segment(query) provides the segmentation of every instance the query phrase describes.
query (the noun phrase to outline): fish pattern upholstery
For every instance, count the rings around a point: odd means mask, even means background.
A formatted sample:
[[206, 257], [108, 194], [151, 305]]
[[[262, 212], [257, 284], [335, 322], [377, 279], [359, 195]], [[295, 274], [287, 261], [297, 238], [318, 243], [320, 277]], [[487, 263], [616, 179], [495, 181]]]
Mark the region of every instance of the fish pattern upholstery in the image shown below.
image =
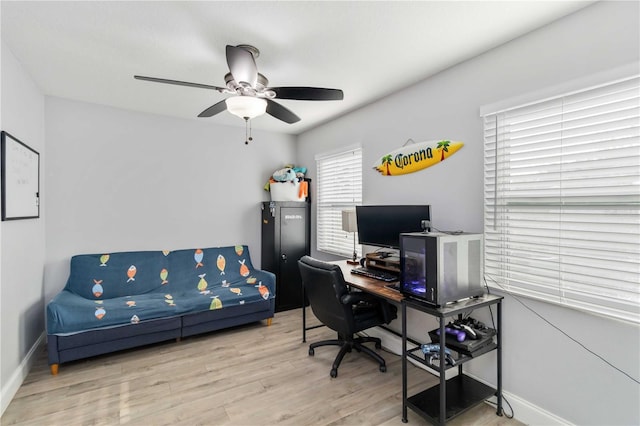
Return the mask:
[[254, 268], [246, 244], [224, 247], [155, 251], [122, 252], [105, 254], [85, 254], [72, 256], [69, 277], [64, 289], [47, 304], [47, 332], [51, 335], [68, 335], [94, 329], [114, 327], [227, 307], [272, 299], [276, 296], [275, 274]]

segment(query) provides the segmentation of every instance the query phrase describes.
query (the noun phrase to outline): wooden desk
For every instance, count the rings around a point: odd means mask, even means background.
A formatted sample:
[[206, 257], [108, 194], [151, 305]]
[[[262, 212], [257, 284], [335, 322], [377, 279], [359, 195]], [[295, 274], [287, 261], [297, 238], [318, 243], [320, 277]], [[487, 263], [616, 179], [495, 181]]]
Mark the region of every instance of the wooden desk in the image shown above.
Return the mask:
[[374, 295], [394, 302], [401, 302], [403, 298], [402, 294], [398, 291], [397, 291], [385, 286], [392, 283], [390, 283], [359, 275], [350, 273], [354, 266], [346, 263], [346, 260], [327, 262], [340, 266], [345, 280], [348, 285]]

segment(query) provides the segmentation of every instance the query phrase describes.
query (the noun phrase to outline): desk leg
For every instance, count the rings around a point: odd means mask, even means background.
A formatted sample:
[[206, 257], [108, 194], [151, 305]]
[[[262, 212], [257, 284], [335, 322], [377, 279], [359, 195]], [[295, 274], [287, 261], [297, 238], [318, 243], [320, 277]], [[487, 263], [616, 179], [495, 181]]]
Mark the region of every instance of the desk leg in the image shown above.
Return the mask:
[[497, 342], [497, 410], [496, 414], [499, 416], [502, 416], [503, 409], [502, 404], [502, 348], [501, 337], [502, 333], [501, 304], [501, 300], [497, 304], [497, 334], [496, 338]]
[[[458, 367], [458, 373], [459, 377], [462, 377], [463, 372], [463, 368], [462, 364], [459, 364]], [[462, 314], [459, 314], [458, 317], [459, 320], [462, 320], [463, 318]]]
[[402, 308], [402, 319], [401, 323], [402, 333], [402, 423], [408, 423], [407, 412], [407, 367], [407, 350], [406, 346], [407, 336], [406, 304], [403, 302], [401, 302]]
[[[446, 425], [446, 365], [445, 350], [446, 344], [445, 339], [441, 338], [440, 341], [439, 378], [440, 382], [439, 391], [439, 425]], [[446, 336], [445, 331], [445, 320], [442, 316], [439, 321], [440, 336]]]

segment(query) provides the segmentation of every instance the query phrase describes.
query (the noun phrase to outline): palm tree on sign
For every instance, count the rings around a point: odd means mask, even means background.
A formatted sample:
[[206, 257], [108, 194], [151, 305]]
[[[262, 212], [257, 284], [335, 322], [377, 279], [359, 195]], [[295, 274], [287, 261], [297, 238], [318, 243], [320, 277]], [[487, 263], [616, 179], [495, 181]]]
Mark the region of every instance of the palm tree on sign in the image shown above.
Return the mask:
[[450, 143], [450, 141], [445, 140], [438, 142], [437, 147], [437, 149], [441, 149], [441, 157], [440, 161], [443, 161], [445, 158], [445, 152], [448, 152], [448, 147]]
[[390, 155], [385, 155], [381, 160], [381, 164], [386, 165], [386, 175], [391, 175], [389, 170], [389, 166], [392, 162], [392, 156]]

